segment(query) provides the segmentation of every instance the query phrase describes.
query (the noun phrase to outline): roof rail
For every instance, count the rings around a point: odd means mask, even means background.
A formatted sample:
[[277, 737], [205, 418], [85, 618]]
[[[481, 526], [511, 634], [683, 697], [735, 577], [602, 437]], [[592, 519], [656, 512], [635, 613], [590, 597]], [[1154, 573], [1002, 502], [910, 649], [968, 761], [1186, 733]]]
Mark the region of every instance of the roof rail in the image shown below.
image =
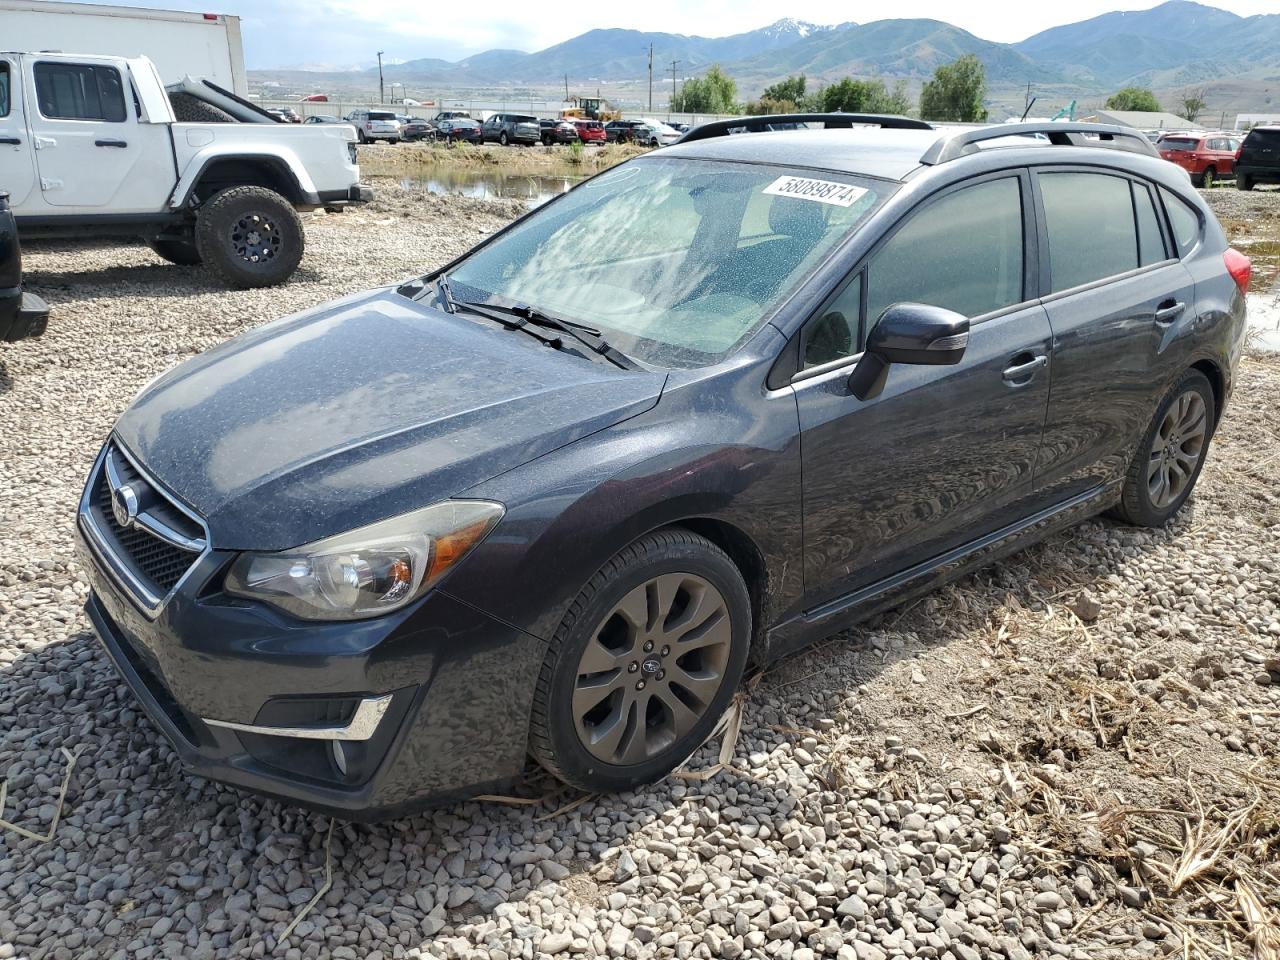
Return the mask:
[[978, 143], [1007, 137], [1043, 134], [1053, 145], [1105, 147], [1154, 156], [1159, 156], [1158, 152], [1145, 135], [1138, 129], [1104, 124], [1065, 122], [1026, 122], [958, 130], [944, 135], [931, 146], [920, 159], [922, 165], [937, 165], [976, 152]]
[[825, 129], [850, 128], [856, 125], [876, 125], [884, 128], [932, 130], [936, 128], [924, 121], [897, 115], [891, 115], [833, 112], [829, 113], [802, 113], [753, 116], [714, 121], [699, 125], [686, 132], [678, 142], [683, 143], [729, 135], [732, 131], [755, 132], [767, 131], [772, 124], [795, 123], [823, 123]]

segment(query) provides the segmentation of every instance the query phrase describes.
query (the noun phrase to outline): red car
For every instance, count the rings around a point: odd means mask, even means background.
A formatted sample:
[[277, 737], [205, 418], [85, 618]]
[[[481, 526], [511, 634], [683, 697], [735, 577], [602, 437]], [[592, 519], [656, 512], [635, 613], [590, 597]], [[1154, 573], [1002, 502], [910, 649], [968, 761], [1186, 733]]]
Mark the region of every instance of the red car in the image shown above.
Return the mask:
[[1240, 146], [1240, 138], [1220, 133], [1203, 134], [1202, 133], [1169, 135], [1161, 138], [1156, 145], [1163, 158], [1179, 165], [1188, 171], [1195, 186], [1211, 187], [1219, 177], [1232, 175], [1237, 150]]
[[598, 121], [579, 118], [569, 118], [577, 130], [579, 138], [583, 143], [603, 143], [607, 140], [604, 125]]

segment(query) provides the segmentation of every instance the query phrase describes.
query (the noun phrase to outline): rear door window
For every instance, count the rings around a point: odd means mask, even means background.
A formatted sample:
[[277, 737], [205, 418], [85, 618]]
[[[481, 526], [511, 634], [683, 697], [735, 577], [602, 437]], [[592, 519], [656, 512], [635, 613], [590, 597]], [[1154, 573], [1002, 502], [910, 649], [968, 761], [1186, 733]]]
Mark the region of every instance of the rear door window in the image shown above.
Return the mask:
[[10, 111], [10, 69], [8, 61], [4, 61], [0, 60], [0, 117], [7, 117]]
[[1103, 174], [1076, 172], [1040, 172], [1039, 179], [1048, 240], [1052, 292], [1058, 292], [1132, 270], [1139, 266], [1138, 239], [1130, 182], [1125, 178]]
[[1159, 220], [1150, 190], [1147, 186], [1133, 181], [1131, 185], [1137, 226], [1140, 265], [1145, 266], [1161, 262], [1167, 258], [1167, 253], [1159, 225]]
[[963, 187], [931, 203], [912, 216], [868, 262], [867, 329], [874, 325], [886, 308], [898, 302], [914, 302], [940, 306], [973, 318], [1023, 301], [1023, 220], [1020, 178], [1012, 176]]
[[41, 114], [48, 119], [124, 122], [126, 118], [126, 106], [121, 75], [116, 68], [103, 65], [40, 62], [33, 66], [38, 105]]

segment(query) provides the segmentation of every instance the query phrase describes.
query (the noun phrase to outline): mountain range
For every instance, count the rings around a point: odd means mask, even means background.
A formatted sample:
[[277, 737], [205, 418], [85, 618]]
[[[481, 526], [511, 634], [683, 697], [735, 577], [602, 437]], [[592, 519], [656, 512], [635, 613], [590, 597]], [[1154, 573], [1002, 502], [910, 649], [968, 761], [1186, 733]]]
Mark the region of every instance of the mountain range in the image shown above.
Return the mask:
[[[786, 75], [804, 72], [813, 81], [833, 80], [848, 75], [917, 83], [962, 54], [975, 53], [985, 65], [990, 86], [1010, 88], [1028, 83], [1053, 86], [1061, 91], [1106, 92], [1131, 83], [1170, 90], [1193, 84], [1232, 82], [1259, 101], [1254, 108], [1266, 110], [1272, 90], [1280, 87], [1280, 14], [1242, 16], [1188, 0], [1170, 0], [1149, 10], [1111, 13], [1049, 29], [1014, 44], [990, 42], [948, 23], [929, 19], [892, 19], [824, 26], [788, 18], [756, 30], [718, 38], [618, 29], [595, 29], [540, 51], [491, 50], [456, 61], [426, 58], [385, 66], [386, 79], [421, 88], [467, 88], [559, 85], [567, 75], [571, 84], [637, 81], [647, 76], [649, 46], [654, 46], [654, 78], [671, 77], [673, 59], [679, 78], [694, 76], [716, 62], [739, 81], [740, 94], [750, 95]], [[258, 77], [281, 78], [283, 71], [251, 71]], [[308, 74], [311, 85], [332, 74]], [[364, 73], [376, 83], [376, 69]]]

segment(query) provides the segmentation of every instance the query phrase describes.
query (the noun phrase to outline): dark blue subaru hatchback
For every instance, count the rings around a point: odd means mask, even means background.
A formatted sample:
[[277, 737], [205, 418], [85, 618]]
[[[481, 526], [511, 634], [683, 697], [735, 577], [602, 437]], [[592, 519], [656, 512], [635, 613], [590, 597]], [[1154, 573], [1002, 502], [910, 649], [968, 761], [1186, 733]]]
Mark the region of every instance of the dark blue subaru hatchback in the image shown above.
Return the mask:
[[750, 662], [766, 662], [1081, 518], [1106, 510], [1130, 524], [1163, 525], [1191, 495], [1228, 395], [1243, 342], [1248, 260], [1236, 252], [1186, 177], [1133, 131], [1077, 124], [1019, 125], [945, 133], [908, 118], [834, 115], [733, 120], [692, 130], [681, 143], [613, 168], [526, 216], [438, 272], [393, 288], [374, 290], [263, 326], [172, 370], [144, 389], [118, 422], [88, 478], [77, 522], [94, 585], [87, 610], [113, 662], [194, 773], [353, 818], [378, 817], [509, 783], [532, 757], [557, 776], [585, 790], [620, 791], [665, 775], [707, 739]]

